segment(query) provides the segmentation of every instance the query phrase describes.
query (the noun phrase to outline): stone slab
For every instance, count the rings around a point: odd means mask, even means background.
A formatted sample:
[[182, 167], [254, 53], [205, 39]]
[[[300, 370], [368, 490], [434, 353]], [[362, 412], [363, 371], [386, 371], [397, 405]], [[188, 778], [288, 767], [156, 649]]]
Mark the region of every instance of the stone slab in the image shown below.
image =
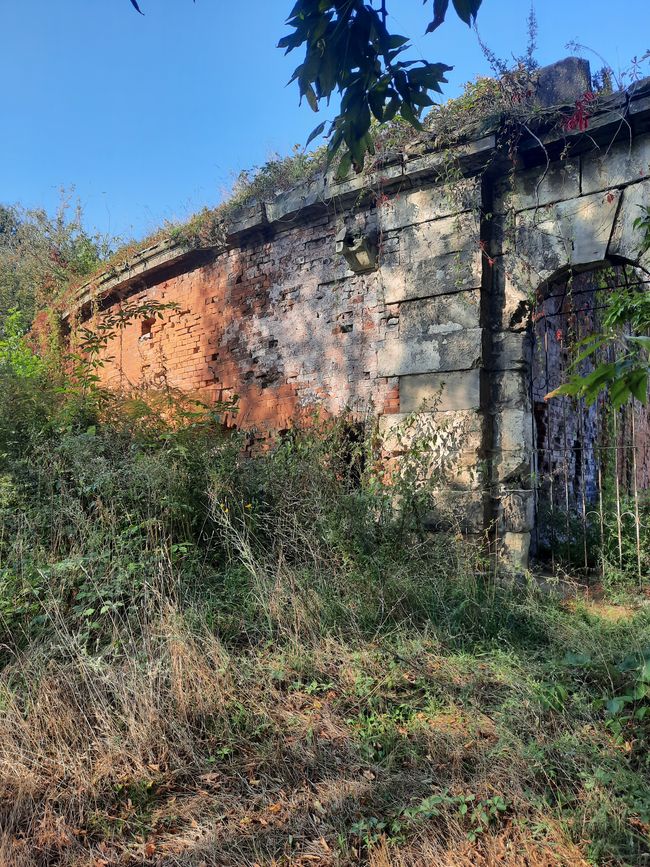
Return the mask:
[[229, 216], [225, 226], [225, 231], [228, 237], [232, 238], [237, 235], [252, 231], [260, 228], [267, 223], [267, 216], [264, 204], [255, 200], [254, 202], [242, 206], [232, 213]]
[[404, 301], [400, 306], [399, 321], [399, 335], [403, 338], [409, 337], [414, 339], [436, 337], [442, 334], [479, 327], [480, 323], [480, 290], [470, 290], [449, 295]]
[[385, 377], [458, 370], [466, 370], [480, 365], [482, 349], [482, 328], [475, 328], [430, 337], [426, 339], [401, 338], [387, 339], [379, 346], [377, 354], [378, 375]]
[[525, 371], [530, 363], [532, 347], [532, 338], [528, 332], [501, 332], [493, 335], [492, 344], [488, 365], [489, 369], [493, 371]]
[[492, 457], [492, 481], [500, 483], [511, 483], [525, 487], [530, 482], [533, 441], [533, 424], [532, 415], [527, 408], [505, 407], [494, 415], [494, 437]]
[[452, 411], [480, 408], [480, 370], [473, 370], [440, 374], [423, 374], [400, 377], [399, 385], [400, 413], [411, 413], [426, 409], [440, 411]]
[[509, 566], [516, 571], [520, 570], [524, 571], [528, 568], [531, 542], [531, 532], [506, 532], [503, 537], [502, 542], [503, 552], [504, 558]]
[[499, 210], [509, 208], [517, 211], [533, 208], [580, 196], [580, 159], [568, 159], [560, 162], [550, 164], [547, 169], [540, 167], [517, 173], [505, 181], [496, 185], [495, 194], [500, 202]]
[[450, 150], [438, 151], [409, 159], [404, 166], [404, 176], [415, 179], [421, 176], [438, 174], [443, 175], [448, 174], [450, 166], [457, 169], [458, 164], [470, 166], [484, 162], [496, 147], [496, 137], [493, 133], [479, 139], [456, 146]]
[[578, 99], [587, 91], [592, 91], [591, 74], [589, 62], [585, 59], [573, 56], [562, 59], [562, 60], [539, 69], [536, 74], [536, 86], [535, 99], [538, 104], [544, 107], [552, 107], [574, 103]]
[[461, 292], [468, 289], [480, 288], [482, 275], [481, 254], [477, 244], [476, 248], [430, 258], [426, 257], [421, 259], [415, 257], [403, 265], [390, 263], [382, 265], [381, 271], [385, 303], [393, 303], [410, 299], [424, 298]]
[[318, 181], [308, 184], [301, 185], [294, 190], [281, 194], [271, 201], [266, 203], [266, 213], [269, 223], [282, 222], [294, 222], [299, 219], [300, 212], [319, 203], [323, 203], [325, 190], [323, 178]]
[[634, 228], [634, 221], [642, 215], [641, 207], [650, 207], [650, 179], [626, 187], [622, 192], [622, 199], [608, 249], [608, 254], [624, 257], [632, 262], [638, 261], [640, 257], [640, 248], [643, 237], [642, 232]]
[[412, 191], [398, 192], [377, 209], [378, 225], [382, 231], [389, 231], [438, 219], [479, 207], [480, 203], [480, 189], [476, 181], [463, 179], [453, 184], [441, 184]]
[[500, 371], [493, 374], [490, 381], [491, 407], [520, 407], [527, 406], [529, 399], [529, 387], [528, 378], [523, 368]]
[[650, 177], [650, 134], [635, 137], [632, 142], [622, 142], [611, 147], [593, 154], [587, 155], [582, 158], [582, 193], [586, 194], [628, 184], [645, 178]]
[[447, 489], [433, 493], [434, 508], [427, 518], [427, 523], [431, 530], [466, 533], [479, 533], [484, 530], [485, 500], [485, 495], [477, 491], [454, 491]]
[[534, 527], [535, 515], [535, 509], [534, 494], [532, 490], [512, 490], [505, 493], [500, 500], [501, 511], [504, 531], [516, 533], [523, 533], [531, 531]]
[[519, 213], [516, 220], [516, 256], [511, 263], [512, 279], [522, 288], [531, 288], [532, 292], [562, 268], [591, 264], [605, 259], [612, 232], [620, 195], [620, 190], [612, 190], [605, 193], [597, 193]]
[[474, 410], [444, 411], [409, 413], [400, 413], [380, 416], [378, 422], [379, 433], [385, 450], [393, 454], [399, 454], [411, 449], [416, 442], [421, 446], [426, 442], [431, 449], [440, 442], [447, 451], [452, 450], [457, 453], [477, 448], [482, 435], [483, 423], [482, 417]]

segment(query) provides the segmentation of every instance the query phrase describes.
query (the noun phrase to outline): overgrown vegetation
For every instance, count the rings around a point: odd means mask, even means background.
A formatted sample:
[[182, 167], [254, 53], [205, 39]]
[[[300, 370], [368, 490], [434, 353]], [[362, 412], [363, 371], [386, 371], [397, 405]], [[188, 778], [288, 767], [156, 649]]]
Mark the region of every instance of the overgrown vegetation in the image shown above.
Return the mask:
[[[163, 305], [129, 303], [83, 330], [62, 365], [60, 355], [36, 357], [24, 336], [43, 288], [54, 297], [101, 266], [116, 267], [139, 249], [133, 245], [110, 259], [108, 245], [83, 233], [80, 222], [8, 211], [1, 211], [0, 312], [0, 862], [8, 867], [150, 865], [442, 865], [636, 865], [650, 858], [649, 720], [650, 694], [650, 620], [635, 570], [607, 565], [610, 587], [626, 593], [626, 606], [556, 598], [530, 586], [503, 584], [490, 559], [451, 528], [432, 535], [433, 491], [445, 467], [430, 469], [428, 441], [458, 435], [443, 429], [399, 432], [407, 456], [398, 467], [385, 460], [372, 425], [345, 418], [288, 434], [251, 455], [246, 435], [223, 429], [223, 406], [206, 407], [170, 390], [115, 394], [100, 386], [103, 349], [127, 321], [160, 314]], [[443, 148], [507, 112], [526, 116], [533, 50], [512, 72], [472, 83], [459, 99], [431, 112], [421, 146]], [[263, 201], [323, 172], [327, 157], [323, 149], [278, 160], [240, 179], [231, 202], [157, 236], [201, 247], [215, 244], [231, 211], [256, 199]], [[409, 124], [395, 120], [378, 131], [372, 171], [414, 139]], [[629, 300], [621, 296], [620, 316], [629, 319]]]
[[113, 242], [106, 237], [90, 234], [84, 229], [80, 207], [73, 205], [68, 195], [64, 195], [53, 217], [40, 209], [25, 209], [0, 204], [0, 317], [5, 317], [12, 308], [18, 309], [27, 322], [31, 321], [36, 310], [55, 303], [71, 284], [97, 271], [110, 254]]
[[0, 861], [13, 865], [222, 864], [520, 865], [637, 864], [649, 855], [648, 725], [650, 622], [647, 611], [564, 603], [525, 587], [506, 587], [494, 579], [490, 562], [456, 535], [423, 533], [430, 491], [413, 483], [419, 475], [417, 441], [405, 472], [383, 463], [373, 432], [352, 437], [346, 420], [286, 436], [264, 452], [245, 457], [245, 437], [223, 431], [218, 408], [188, 407], [172, 393], [97, 396], [92, 370], [86, 379], [75, 366], [55, 377], [46, 360], [36, 360], [15, 330], [0, 358]]

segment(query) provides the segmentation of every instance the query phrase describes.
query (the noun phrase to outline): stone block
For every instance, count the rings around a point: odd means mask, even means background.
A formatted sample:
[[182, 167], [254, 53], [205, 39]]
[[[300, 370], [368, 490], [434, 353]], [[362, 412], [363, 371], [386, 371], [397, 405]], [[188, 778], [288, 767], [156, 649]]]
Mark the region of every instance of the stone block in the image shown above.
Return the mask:
[[410, 300], [403, 302], [400, 307], [399, 326], [399, 337], [415, 339], [435, 337], [439, 335], [479, 327], [480, 323], [480, 290], [470, 290], [449, 295], [431, 298]]
[[420, 339], [402, 338], [386, 339], [378, 346], [377, 357], [378, 375], [385, 377], [458, 370], [466, 370], [480, 365], [482, 349], [482, 328], [475, 328]]
[[485, 464], [481, 457], [483, 444], [482, 419], [477, 413], [469, 411], [457, 412], [428, 412], [382, 416], [379, 420], [379, 432], [384, 452], [392, 462], [408, 461], [409, 471], [419, 482], [453, 491], [471, 491], [483, 487]]
[[513, 491], [506, 492], [501, 498], [500, 504], [503, 521], [503, 526], [506, 532], [521, 533], [529, 532], [534, 528], [535, 514], [534, 493], [530, 490]]
[[299, 214], [306, 208], [311, 207], [323, 201], [324, 182], [322, 178], [310, 183], [301, 184], [295, 189], [281, 194], [266, 204], [266, 212], [269, 223], [280, 222], [293, 222], [300, 219]]
[[634, 99], [630, 102], [629, 111], [630, 118], [632, 122], [633, 128], [637, 129], [643, 124], [647, 123], [647, 119], [650, 115], [650, 97], [647, 96]]
[[379, 226], [382, 231], [390, 231], [446, 217], [479, 207], [480, 203], [479, 194], [480, 190], [476, 181], [463, 179], [454, 184], [441, 184], [412, 191], [401, 191], [396, 193], [386, 202], [379, 207], [377, 212]]
[[463, 251], [478, 246], [480, 228], [477, 213], [466, 212], [406, 227], [399, 232], [400, 246], [400, 264], [409, 265], [423, 258], [434, 258], [452, 253]]
[[642, 215], [641, 207], [650, 207], [650, 179], [628, 186], [622, 192], [622, 198], [608, 250], [608, 254], [623, 257], [633, 262], [637, 262], [640, 257], [640, 246], [643, 239], [642, 232], [634, 228], [634, 221]]
[[243, 205], [231, 214], [229, 215], [226, 227], [226, 232], [229, 237], [258, 229], [265, 225], [267, 221], [266, 209], [263, 203], [255, 201], [250, 204]]
[[505, 181], [496, 185], [495, 195], [501, 203], [500, 207], [517, 211], [534, 208], [580, 196], [580, 159], [568, 159], [552, 163], [545, 171], [539, 167], [521, 172], [517, 172]]
[[440, 412], [470, 409], [478, 409], [480, 405], [480, 372], [477, 368], [468, 371], [404, 376], [400, 377], [399, 386], [400, 409], [402, 413], [418, 412], [424, 409], [435, 410]]
[[516, 217], [516, 257], [509, 263], [513, 281], [521, 288], [534, 290], [563, 268], [604, 261], [612, 232], [621, 191], [613, 190], [605, 194], [598, 193], [522, 212]]
[[515, 571], [525, 571], [528, 569], [530, 553], [531, 539], [531, 532], [506, 532], [502, 539], [502, 554], [507, 567]]
[[492, 481], [500, 483], [517, 483], [526, 487], [530, 483], [533, 442], [533, 422], [531, 412], [526, 408], [506, 407], [495, 413], [493, 426], [494, 438], [492, 456]]
[[512, 407], [507, 407], [500, 410], [495, 416], [495, 442], [497, 449], [506, 452], [519, 452], [523, 449], [527, 452], [532, 452], [532, 429], [533, 423], [531, 414], [526, 408]]
[[614, 187], [621, 186], [650, 177], [650, 134], [635, 137], [632, 142], [622, 142], [597, 153], [584, 156], [582, 160], [582, 193], [587, 194]]
[[481, 286], [481, 255], [478, 245], [475, 250], [470, 249], [429, 258], [419, 259], [415, 258], [403, 265], [398, 263], [385, 264], [380, 267], [385, 303], [393, 303], [406, 300], [452, 294]]
[[488, 367], [491, 371], [527, 370], [530, 364], [532, 347], [532, 336], [526, 332], [508, 332], [495, 333], [492, 337], [492, 343]]
[[384, 450], [393, 454], [399, 454], [413, 448], [416, 442], [419, 448], [442, 449], [444, 453], [457, 453], [479, 449], [483, 426], [483, 418], [475, 410], [443, 411], [393, 414], [380, 416], [378, 422], [379, 435], [382, 440]]
[[484, 164], [496, 147], [496, 137], [493, 133], [481, 138], [458, 145], [451, 150], [437, 151], [409, 159], [404, 166], [404, 175], [414, 180], [423, 176], [448, 174], [450, 165], [456, 167], [460, 163], [468, 166]]
[[505, 331], [524, 331], [530, 326], [530, 315], [535, 301], [527, 279], [522, 285], [519, 281], [517, 272], [509, 271], [514, 256], [503, 256], [496, 261], [493, 267], [491, 288], [487, 298], [490, 323], [493, 328]]
[[433, 493], [434, 506], [426, 521], [431, 530], [466, 533], [479, 533], [484, 529], [485, 497], [483, 493], [478, 491], [452, 491], [446, 488]]
[[491, 407], [527, 407], [529, 402], [529, 382], [524, 370], [519, 369], [495, 372], [491, 378], [491, 394], [490, 401]]
[[592, 89], [590, 66], [587, 60], [577, 57], [569, 57], [539, 69], [536, 74], [536, 86], [535, 99], [538, 104], [544, 107], [551, 107], [572, 104], [586, 92]]

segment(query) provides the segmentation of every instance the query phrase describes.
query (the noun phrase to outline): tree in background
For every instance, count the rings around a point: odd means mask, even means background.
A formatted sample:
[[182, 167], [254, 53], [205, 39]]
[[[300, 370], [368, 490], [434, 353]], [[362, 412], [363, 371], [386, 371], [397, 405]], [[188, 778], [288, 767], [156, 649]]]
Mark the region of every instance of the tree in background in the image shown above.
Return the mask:
[[28, 325], [38, 308], [55, 300], [71, 282], [92, 273], [111, 252], [111, 240], [99, 235], [91, 235], [84, 229], [79, 205], [72, 206], [68, 198], [64, 196], [55, 214], [51, 217], [42, 209], [25, 209], [15, 206], [0, 205], [0, 322], [4, 321], [12, 309], [21, 310], [23, 321]]

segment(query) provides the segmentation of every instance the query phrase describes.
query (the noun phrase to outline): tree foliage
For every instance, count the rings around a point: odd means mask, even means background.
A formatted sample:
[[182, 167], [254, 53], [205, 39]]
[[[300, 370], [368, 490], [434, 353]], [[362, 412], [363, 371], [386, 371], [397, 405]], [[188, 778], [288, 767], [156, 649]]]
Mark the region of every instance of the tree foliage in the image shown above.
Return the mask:
[[[362, 169], [366, 154], [374, 152], [371, 130], [372, 118], [382, 124], [398, 115], [418, 129], [422, 111], [433, 104], [432, 92], [441, 93], [441, 84], [446, 82], [445, 73], [453, 68], [444, 63], [404, 59], [411, 46], [409, 37], [390, 31], [385, 0], [377, 7], [359, 0], [297, 0], [287, 22], [292, 32], [280, 40], [279, 47], [285, 48], [287, 53], [300, 48], [305, 50], [304, 60], [295, 70], [291, 81], [297, 81], [301, 95], [315, 112], [323, 100], [328, 102], [336, 90], [341, 96], [341, 109], [328, 131], [330, 157], [344, 144], [348, 147], [339, 169], [342, 175], [352, 166], [357, 170]], [[454, 0], [453, 5], [459, 17], [469, 25], [475, 20], [482, 0]], [[433, 15], [426, 32], [437, 29], [444, 21], [449, 5], [448, 0], [433, 0]], [[326, 123], [322, 123], [313, 131], [311, 139], [325, 132]]]
[[71, 280], [91, 274], [110, 252], [111, 242], [105, 237], [89, 234], [83, 226], [81, 209], [64, 198], [53, 216], [41, 209], [29, 209], [0, 205], [0, 321], [14, 308], [19, 309], [28, 323], [38, 307], [52, 302], [69, 284]]

